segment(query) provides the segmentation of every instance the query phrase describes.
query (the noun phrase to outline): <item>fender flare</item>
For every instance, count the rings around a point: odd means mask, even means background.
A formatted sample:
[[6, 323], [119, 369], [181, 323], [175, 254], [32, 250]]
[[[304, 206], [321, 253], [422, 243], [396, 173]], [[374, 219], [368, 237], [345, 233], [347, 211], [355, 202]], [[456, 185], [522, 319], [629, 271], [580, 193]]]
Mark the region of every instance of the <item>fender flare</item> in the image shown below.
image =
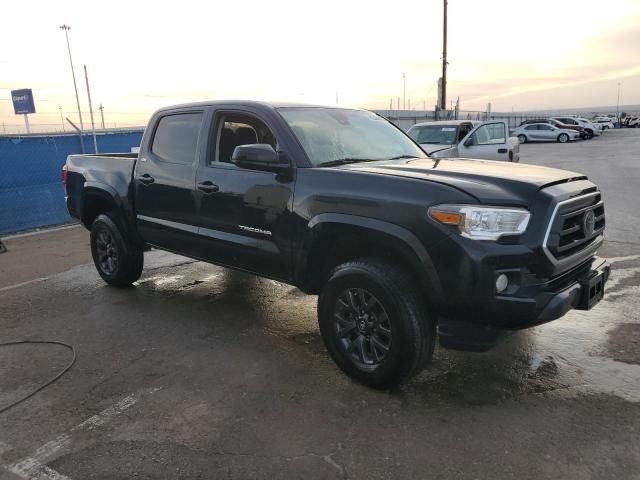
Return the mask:
[[429, 285], [433, 290], [430, 294], [437, 298], [442, 298], [442, 286], [431, 257], [422, 243], [417, 236], [407, 229], [396, 224], [376, 219], [354, 215], [335, 213], [322, 213], [311, 218], [307, 225], [309, 233], [306, 240], [303, 244], [302, 252], [309, 253], [314, 234], [322, 225], [339, 224], [358, 227], [365, 230], [369, 230], [389, 236], [405, 245], [419, 263], [420, 270], [424, 272]]
[[[116, 190], [111, 186], [101, 182], [89, 181], [85, 181], [82, 191], [82, 196], [80, 206], [80, 217], [84, 224], [84, 211], [87, 199], [87, 197], [94, 196], [101, 197], [113, 203], [116, 210], [122, 213], [124, 222], [122, 223], [128, 223], [126, 209], [123, 200]], [[91, 226], [84, 225], [90, 230]]]

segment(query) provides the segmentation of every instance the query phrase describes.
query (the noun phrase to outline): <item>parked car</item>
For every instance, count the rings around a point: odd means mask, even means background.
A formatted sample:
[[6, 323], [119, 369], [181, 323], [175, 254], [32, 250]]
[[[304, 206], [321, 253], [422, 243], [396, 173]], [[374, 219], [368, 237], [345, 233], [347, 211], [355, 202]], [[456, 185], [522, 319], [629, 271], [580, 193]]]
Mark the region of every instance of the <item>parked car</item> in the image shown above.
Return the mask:
[[516, 136], [520, 143], [534, 142], [539, 141], [556, 141], [562, 143], [564, 143], [578, 139], [580, 134], [577, 130], [561, 128], [556, 127], [547, 123], [532, 123], [512, 129], [511, 134]]
[[602, 126], [603, 130], [607, 129], [611, 129], [615, 128], [614, 121], [616, 120], [609, 117], [596, 117], [592, 122], [597, 123]]
[[423, 122], [413, 126], [406, 132], [426, 152], [434, 158], [470, 158], [519, 162], [519, 144], [517, 138], [508, 136], [509, 130], [505, 121], [497, 121], [483, 122], [467, 120], [446, 120], [442, 121]]
[[587, 135], [591, 138], [595, 136], [599, 136], [602, 130], [594, 124], [585, 119], [580, 119], [572, 117], [553, 117], [553, 119], [565, 124], [570, 125], [581, 126], [584, 130]]
[[[153, 115], [144, 133], [139, 154], [69, 155], [63, 172], [69, 213], [91, 231], [90, 246], [96, 269], [105, 282], [116, 287], [129, 286], [141, 276], [146, 245], [291, 284], [308, 294], [317, 294], [320, 332], [329, 354], [344, 372], [371, 387], [388, 388], [418, 373], [431, 358], [437, 337], [443, 347], [485, 351], [492, 347], [506, 329], [523, 329], [562, 317], [570, 309], [589, 310], [603, 298], [610, 265], [595, 254], [602, 244], [605, 225], [604, 203], [597, 186], [579, 173], [533, 165], [466, 159], [430, 159], [411, 138], [385, 119], [366, 110], [242, 101], [223, 101], [190, 104], [161, 109]], [[132, 290], [140, 309], [150, 299]], [[215, 318], [215, 305], [206, 309]]]
[[624, 125], [627, 128], [640, 128], [640, 116], [629, 116], [625, 118]]
[[575, 117], [575, 118], [585, 129], [585, 131], [591, 128], [594, 128], [594, 132], [595, 136], [599, 136], [602, 132], [604, 130], [603, 126], [599, 123], [597, 122], [593, 122], [590, 120], [586, 118], [582, 117]]
[[561, 129], [565, 129], [574, 130], [579, 132], [579, 138], [586, 139], [593, 138], [585, 132], [584, 127], [577, 125], [568, 125], [554, 119], [528, 119], [530, 120], [525, 120], [520, 123], [520, 126], [541, 123], [546, 123]]

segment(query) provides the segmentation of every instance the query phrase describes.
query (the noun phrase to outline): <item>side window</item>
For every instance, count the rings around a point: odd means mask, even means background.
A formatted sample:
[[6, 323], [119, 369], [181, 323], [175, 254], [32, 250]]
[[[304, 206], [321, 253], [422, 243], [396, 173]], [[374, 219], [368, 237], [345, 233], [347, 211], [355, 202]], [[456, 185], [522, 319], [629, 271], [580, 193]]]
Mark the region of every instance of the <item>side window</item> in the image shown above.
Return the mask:
[[483, 125], [477, 129], [473, 135], [473, 145], [486, 145], [506, 143], [506, 136], [505, 125], [501, 123], [493, 123], [491, 124]]
[[226, 163], [231, 163], [231, 159], [234, 151], [237, 146], [250, 144], [268, 144], [277, 150], [277, 143], [275, 137], [265, 123], [253, 116], [244, 114], [229, 113], [218, 116], [211, 134], [214, 141], [209, 143], [213, 146], [213, 150], [209, 152], [209, 164], [217, 162]]
[[535, 125], [531, 125], [527, 127], [526, 126], [526, 130], [538, 130], [538, 125], [534, 124]]
[[549, 131], [553, 129], [550, 125], [546, 125], [547, 124], [543, 125], [539, 125], [539, 130], [542, 130]]
[[203, 113], [185, 113], [181, 114], [166, 115], [159, 120], [154, 136], [151, 151], [163, 161], [172, 163], [185, 164], [192, 164], [196, 157], [198, 137], [202, 122]]

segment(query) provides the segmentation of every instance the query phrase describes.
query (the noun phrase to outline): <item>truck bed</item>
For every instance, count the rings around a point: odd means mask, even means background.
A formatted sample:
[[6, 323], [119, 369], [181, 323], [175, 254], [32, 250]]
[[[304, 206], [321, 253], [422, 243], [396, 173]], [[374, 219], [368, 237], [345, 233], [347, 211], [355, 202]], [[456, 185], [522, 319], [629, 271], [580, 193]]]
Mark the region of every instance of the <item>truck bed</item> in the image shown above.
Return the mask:
[[133, 171], [138, 153], [105, 153], [98, 154], [69, 155], [66, 165], [68, 171], [66, 187], [67, 191], [67, 205], [72, 216], [81, 218], [81, 207], [82, 195], [90, 193], [92, 189], [107, 189], [115, 198], [119, 198], [121, 202], [128, 205], [128, 193]]

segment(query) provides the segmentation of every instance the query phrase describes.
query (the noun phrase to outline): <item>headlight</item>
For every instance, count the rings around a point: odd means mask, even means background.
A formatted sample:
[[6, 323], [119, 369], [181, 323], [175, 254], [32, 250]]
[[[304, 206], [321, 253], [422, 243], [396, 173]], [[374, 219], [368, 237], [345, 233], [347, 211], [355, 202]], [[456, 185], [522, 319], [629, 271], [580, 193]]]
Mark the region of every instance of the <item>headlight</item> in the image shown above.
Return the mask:
[[429, 208], [429, 216], [437, 221], [446, 225], [452, 225], [457, 227], [461, 235], [468, 238], [479, 240], [496, 240], [505, 235], [519, 235], [525, 232], [531, 216], [527, 210], [519, 208], [477, 206], [473, 205], [440, 205]]

